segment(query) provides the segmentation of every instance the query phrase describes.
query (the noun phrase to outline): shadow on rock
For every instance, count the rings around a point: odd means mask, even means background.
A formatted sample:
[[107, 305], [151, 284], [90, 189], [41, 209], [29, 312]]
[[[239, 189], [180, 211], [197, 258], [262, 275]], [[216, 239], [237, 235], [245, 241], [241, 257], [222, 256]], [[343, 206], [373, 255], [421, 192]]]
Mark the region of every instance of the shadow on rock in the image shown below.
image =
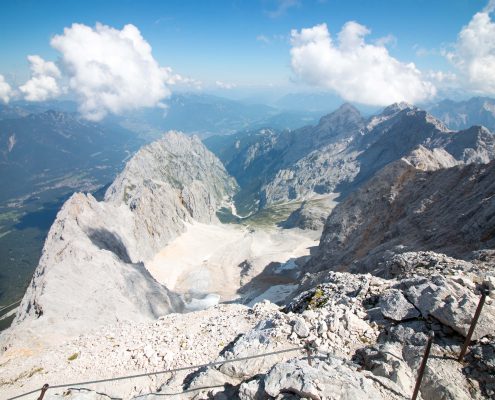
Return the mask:
[[89, 228], [87, 234], [92, 243], [100, 249], [109, 251], [113, 253], [123, 262], [128, 264], [133, 263], [122, 240], [118, 235], [104, 228], [94, 229]]

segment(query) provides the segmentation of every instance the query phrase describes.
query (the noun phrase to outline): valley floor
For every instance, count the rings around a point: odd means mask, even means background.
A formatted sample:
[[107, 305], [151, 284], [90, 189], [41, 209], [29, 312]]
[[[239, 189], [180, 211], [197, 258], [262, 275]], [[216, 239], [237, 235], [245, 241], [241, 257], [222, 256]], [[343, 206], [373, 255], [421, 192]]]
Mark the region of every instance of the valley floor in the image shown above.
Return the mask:
[[[288, 230], [277, 228], [253, 228], [232, 224], [222, 224], [212, 225], [195, 223], [190, 225], [184, 233], [172, 241], [151, 260], [145, 264], [147, 268], [156, 280], [171, 290], [183, 296], [188, 303], [188, 309], [194, 310], [218, 301], [226, 302], [238, 299], [245, 302], [256, 296], [275, 301], [283, 301], [290, 292], [293, 281], [288, 274], [279, 274], [283, 269], [286, 271], [297, 267], [296, 262], [300, 262], [308, 256], [311, 248], [318, 245], [318, 232], [295, 229]], [[265, 271], [265, 278], [258, 283], [254, 279], [249, 286], [245, 286], [251, 279]], [[276, 290], [267, 290], [272, 285], [281, 286]], [[271, 279], [267, 279], [266, 272], [271, 269]], [[265, 292], [265, 297], [261, 294]]]

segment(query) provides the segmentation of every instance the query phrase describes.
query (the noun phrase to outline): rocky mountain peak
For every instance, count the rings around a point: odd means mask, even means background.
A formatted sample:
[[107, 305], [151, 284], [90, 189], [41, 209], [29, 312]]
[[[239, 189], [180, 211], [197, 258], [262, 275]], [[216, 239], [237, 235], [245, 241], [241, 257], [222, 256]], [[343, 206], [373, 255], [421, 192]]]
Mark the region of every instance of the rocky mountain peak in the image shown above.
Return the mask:
[[211, 196], [218, 204], [224, 195], [233, 193], [236, 186], [235, 180], [231, 179], [220, 161], [210, 152], [205, 148], [200, 139], [194, 136], [190, 137], [175, 131], [170, 131], [158, 140], [141, 148], [127, 164], [124, 170], [116, 179], [108, 189], [105, 195], [105, 200], [130, 204], [133, 199], [140, 196], [145, 187], [149, 187], [168, 185], [179, 191], [187, 190], [189, 185], [202, 183], [209, 186], [211, 190]]
[[396, 102], [384, 108], [384, 109], [381, 114], [382, 115], [391, 115], [407, 109], [414, 110], [418, 108], [409, 103], [405, 102]]
[[418, 108], [407, 103], [395, 103], [384, 109], [380, 114], [372, 117], [366, 127], [367, 132], [372, 134], [377, 131], [386, 131], [391, 129], [392, 127], [402, 125], [400, 131], [405, 133], [410, 130], [416, 130], [420, 129], [425, 131], [424, 136], [431, 136], [433, 132], [450, 132], [450, 129], [441, 121], [424, 110]]
[[341, 131], [346, 129], [350, 129], [355, 130], [361, 128], [364, 124], [364, 119], [357, 108], [352, 105], [348, 103], [343, 103], [338, 109], [331, 113], [322, 117], [319, 122], [317, 129], [320, 130], [324, 130]]

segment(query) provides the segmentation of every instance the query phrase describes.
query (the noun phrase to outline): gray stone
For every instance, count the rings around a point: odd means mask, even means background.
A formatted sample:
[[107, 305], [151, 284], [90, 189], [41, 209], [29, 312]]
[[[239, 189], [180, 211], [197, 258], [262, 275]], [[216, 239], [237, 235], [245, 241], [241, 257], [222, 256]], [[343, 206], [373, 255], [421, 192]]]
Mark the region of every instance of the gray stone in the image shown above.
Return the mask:
[[431, 363], [426, 368], [420, 391], [421, 395], [424, 400], [469, 400], [473, 398], [469, 392], [469, 388], [464, 386], [464, 377], [460, 371], [460, 367], [456, 368], [452, 366], [443, 365], [438, 363], [432, 366]]
[[[241, 336], [233, 345], [231, 349], [224, 354], [224, 359], [229, 359], [247, 357], [264, 353], [280, 350], [275, 333], [273, 331], [273, 323], [270, 321], [262, 321], [258, 326]], [[258, 374], [267, 372], [273, 364], [291, 357], [294, 354], [288, 353], [280, 354], [250, 359], [243, 362], [228, 363], [220, 366], [219, 369], [224, 375], [238, 379], [248, 379]]]
[[383, 294], [380, 299], [380, 307], [382, 314], [386, 317], [396, 321], [402, 321], [404, 320], [418, 317], [420, 314], [418, 310], [406, 299], [400, 290], [394, 289], [390, 289]]
[[313, 230], [317, 231], [322, 230], [326, 219], [335, 205], [337, 204], [329, 199], [319, 199], [321, 200], [310, 202], [303, 202], [299, 208], [291, 213], [287, 219], [287, 220], [282, 223], [283, 228], [296, 228]]
[[424, 346], [427, 342], [426, 327], [424, 322], [416, 321], [418, 322], [417, 326], [411, 327], [400, 324], [389, 328], [388, 336], [388, 340], [400, 343], [404, 345]]
[[309, 328], [305, 322], [302, 318], [296, 318], [294, 323], [293, 330], [300, 338], [305, 338], [309, 336], [310, 332]]
[[276, 364], [267, 375], [265, 379], [265, 392], [271, 396], [275, 397], [282, 393], [291, 393], [306, 398], [317, 400], [325, 399], [331, 393], [333, 398], [346, 400], [357, 399], [383, 399], [382, 395], [373, 385], [371, 381], [365, 378], [363, 374], [351, 369], [340, 361], [333, 359], [323, 361], [316, 359], [311, 367], [307, 363], [305, 360], [292, 360], [287, 362]]
[[240, 400], [264, 400], [267, 398], [266, 394], [264, 390], [264, 384], [262, 378], [254, 379], [247, 382], [244, 382], [240, 385], [238, 395]]
[[362, 360], [364, 367], [369, 370], [375, 375], [384, 377], [389, 379], [393, 382], [398, 385], [403, 393], [411, 393], [415, 382], [414, 375], [406, 362], [402, 357], [402, 346], [398, 343], [388, 343], [378, 345], [375, 347], [365, 348], [357, 351]]
[[[458, 297], [449, 296], [436, 308], [432, 310], [431, 315], [444, 324], [450, 327], [461, 335], [466, 336], [470, 327], [473, 318], [476, 310], [479, 298], [467, 292]], [[485, 305], [480, 316], [471, 340], [478, 340], [487, 335], [492, 335], [495, 331], [495, 308], [491, 305]]]
[[[433, 276], [431, 282], [414, 285], [414, 281], [410, 282], [411, 286], [406, 291], [406, 296], [421, 312], [424, 317], [431, 315], [443, 324], [451, 328], [462, 335], [466, 336], [479, 301], [479, 296], [477, 296], [468, 288], [452, 280], [448, 280], [440, 276]], [[473, 335], [473, 340], [477, 340], [495, 331], [495, 307], [490, 304], [486, 304], [483, 309]]]

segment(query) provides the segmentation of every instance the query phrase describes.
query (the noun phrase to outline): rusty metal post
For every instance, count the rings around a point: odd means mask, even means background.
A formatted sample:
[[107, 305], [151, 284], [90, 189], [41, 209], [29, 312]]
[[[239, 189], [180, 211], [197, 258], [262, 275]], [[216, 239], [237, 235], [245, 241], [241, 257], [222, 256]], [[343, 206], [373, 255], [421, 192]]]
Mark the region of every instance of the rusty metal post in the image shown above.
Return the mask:
[[411, 399], [416, 400], [419, 393], [419, 391], [425, 370], [429, 356], [429, 355], [434, 337], [434, 332], [430, 331], [427, 344], [425, 350], [421, 364], [419, 369], [417, 378], [416, 383], [413, 394]]
[[309, 341], [306, 341], [305, 348], [307, 353], [308, 361], [309, 366], [312, 366], [311, 351], [311, 346]]
[[488, 291], [486, 288], [482, 288], [481, 293], [481, 297], [478, 304], [475, 314], [472, 320], [471, 325], [468, 332], [462, 348], [457, 361], [460, 362], [462, 361], [466, 353], [467, 349], [469, 345], [477, 323], [479, 318], [488, 293]]
[[42, 388], [41, 387], [41, 392], [39, 398], [38, 396], [38, 400], [43, 400], [45, 394], [49, 387], [49, 385], [48, 384], [44, 384]]

